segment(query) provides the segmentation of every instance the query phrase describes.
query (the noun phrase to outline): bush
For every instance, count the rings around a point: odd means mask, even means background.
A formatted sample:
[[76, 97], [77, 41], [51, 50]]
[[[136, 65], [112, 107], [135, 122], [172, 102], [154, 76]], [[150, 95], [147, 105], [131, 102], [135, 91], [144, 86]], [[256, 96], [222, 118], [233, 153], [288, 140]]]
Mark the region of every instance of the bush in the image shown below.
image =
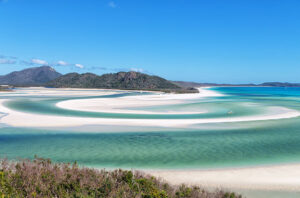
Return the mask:
[[99, 170], [88, 168], [79, 168], [77, 164], [54, 164], [48, 159], [35, 158], [34, 161], [26, 160], [15, 162], [9, 162], [3, 159], [0, 164], [0, 198], [16, 197], [17, 198], [26, 197], [33, 198], [50, 197], [83, 198], [103, 197], [114, 198], [129, 198], [133, 197], [138, 198], [241, 198], [241, 196], [233, 193], [219, 191], [211, 192], [206, 191], [198, 187], [190, 187], [183, 185], [178, 187], [172, 186], [153, 177], [137, 171], [134, 172], [120, 169], [112, 171]]

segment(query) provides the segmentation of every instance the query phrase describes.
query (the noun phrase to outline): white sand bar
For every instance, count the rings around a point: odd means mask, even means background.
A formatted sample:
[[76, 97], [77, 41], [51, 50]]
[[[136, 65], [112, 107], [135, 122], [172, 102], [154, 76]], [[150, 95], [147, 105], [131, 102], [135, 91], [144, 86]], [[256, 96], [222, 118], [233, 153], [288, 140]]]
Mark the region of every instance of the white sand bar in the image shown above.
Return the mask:
[[183, 183], [191, 185], [199, 185], [204, 187], [215, 188], [240, 189], [267, 190], [290, 191], [300, 191], [300, 164], [294, 164], [290, 165], [267, 166], [263, 167], [243, 168], [226, 169], [214, 170], [153, 170], [151, 171], [147, 170], [143, 171], [157, 177], [159, 177], [173, 184], [177, 185]]
[[[0, 99], [0, 112], [4, 114], [0, 119], [0, 123], [16, 127], [68, 127], [88, 125], [113, 125], [136, 126], [174, 127], [186, 127], [195, 124], [217, 123], [236, 122], [269, 120], [289, 118], [300, 116], [300, 112], [282, 107], [267, 107], [267, 111], [258, 115], [234, 117], [227, 116], [216, 118], [186, 119], [139, 119], [117, 118], [100, 118], [78, 117], [40, 114], [21, 112], [5, 107], [4, 103], [10, 99]], [[71, 100], [65, 101], [56, 105], [60, 108], [85, 111], [97, 111], [115, 113], [153, 114], [155, 112], [147, 111], [142, 111], [126, 109], [131, 107], [152, 106], [181, 103], [186, 102], [190, 99], [194, 99], [203, 97], [220, 96], [220, 94], [213, 91], [201, 88], [199, 94], [161, 94], [137, 96], [132, 96], [116, 98]], [[92, 95], [103, 95], [114, 93], [117, 91], [111, 91], [87, 90], [78, 90], [74, 89], [70, 90], [62, 89], [56, 89], [36, 88], [34, 89], [29, 89], [28, 94], [40, 94], [44, 92], [48, 94], [50, 91], [54, 95], [59, 95], [64, 93], [67, 97], [70, 94], [81, 95], [85, 96], [86, 92]], [[203, 111], [199, 111], [195, 112], [165, 112], [162, 114], [173, 114], [206, 113]], [[25, 92], [26, 88], [21, 90]]]
[[0, 102], [0, 112], [7, 114], [1, 118], [0, 123], [16, 127], [66, 127], [88, 125], [113, 125], [136, 126], [147, 126], [170, 127], [182, 127], [187, 126], [192, 124], [213, 123], [237, 122], [250, 121], [269, 120], [289, 118], [300, 116], [300, 113], [297, 111], [288, 109], [281, 107], [268, 107], [271, 109], [263, 115], [253, 116], [235, 117], [219, 118], [197, 119], [132, 119], [110, 118], [97, 118], [79, 117], [57, 116], [42, 114], [36, 114], [16, 111], [5, 107], [3, 103], [8, 100], [2, 99]]

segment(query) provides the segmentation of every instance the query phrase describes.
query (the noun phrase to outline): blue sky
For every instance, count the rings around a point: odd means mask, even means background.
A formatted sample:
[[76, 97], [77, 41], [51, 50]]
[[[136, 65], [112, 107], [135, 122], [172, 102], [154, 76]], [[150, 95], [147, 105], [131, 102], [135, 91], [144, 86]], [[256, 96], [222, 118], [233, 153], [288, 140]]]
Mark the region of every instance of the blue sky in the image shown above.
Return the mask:
[[201, 82], [234, 83], [258, 83], [266, 81], [279, 81], [300, 82], [300, 0], [116, 0], [112, 1], [108, 0], [0, 0], [0, 74], [5, 74], [12, 71], [34, 66], [46, 64], [53, 66], [56, 70], [62, 73], [75, 72], [93, 72], [98, 74], [121, 71], [136, 70], [157, 75], [173, 80], [181, 80]]

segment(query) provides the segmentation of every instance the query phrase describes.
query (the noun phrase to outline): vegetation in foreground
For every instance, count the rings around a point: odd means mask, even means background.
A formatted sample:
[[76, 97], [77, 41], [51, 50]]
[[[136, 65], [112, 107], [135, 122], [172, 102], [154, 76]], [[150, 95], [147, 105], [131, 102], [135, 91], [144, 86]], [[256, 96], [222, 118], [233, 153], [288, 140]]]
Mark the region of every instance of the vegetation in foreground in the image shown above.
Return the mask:
[[124, 170], [118, 170], [110, 171], [87, 168], [80, 168], [76, 164], [56, 164], [47, 159], [36, 158], [32, 161], [26, 160], [15, 162], [9, 162], [6, 160], [2, 160], [0, 166], [0, 197], [4, 198], [8, 197], [12, 198], [25, 197], [35, 198], [44, 197], [59, 197], [89, 198], [93, 197], [140, 198], [225, 198], [242, 198], [234, 193], [226, 192], [219, 190], [213, 192], [209, 192], [199, 187], [189, 187], [184, 185], [178, 186], [173, 186], [160, 180], [140, 172], [135, 172]]

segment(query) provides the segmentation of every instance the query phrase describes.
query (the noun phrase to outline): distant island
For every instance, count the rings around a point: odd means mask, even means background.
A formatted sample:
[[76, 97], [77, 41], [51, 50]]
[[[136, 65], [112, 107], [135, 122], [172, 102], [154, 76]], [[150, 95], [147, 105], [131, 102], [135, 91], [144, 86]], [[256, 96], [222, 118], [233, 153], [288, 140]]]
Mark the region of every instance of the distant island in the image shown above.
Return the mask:
[[178, 93], [198, 93], [199, 91], [194, 87], [221, 86], [259, 86], [282, 87], [300, 87], [300, 83], [267, 82], [260, 84], [227, 84], [205, 83], [178, 81], [170, 81], [155, 75], [150, 75], [138, 72], [131, 71], [127, 72], [123, 72], [104, 74], [100, 76], [92, 73], [86, 73], [82, 74], [74, 73], [70, 73], [63, 75], [56, 71], [51, 66], [42, 66], [40, 67], [35, 67], [13, 72], [6, 75], [0, 76], [0, 91], [7, 90], [7, 87], [15, 86], [19, 87], [40, 86], [58, 88], [87, 88], [110, 89], [139, 90], [158, 91]]
[[269, 87], [300, 87], [300, 83], [279, 82], [267, 82], [259, 84], [227, 84], [209, 83], [199, 83], [195, 82], [177, 81], [171, 81], [175, 84], [182, 87], [211, 87], [215, 86], [222, 87], [231, 87], [235, 86], [236, 87]]

